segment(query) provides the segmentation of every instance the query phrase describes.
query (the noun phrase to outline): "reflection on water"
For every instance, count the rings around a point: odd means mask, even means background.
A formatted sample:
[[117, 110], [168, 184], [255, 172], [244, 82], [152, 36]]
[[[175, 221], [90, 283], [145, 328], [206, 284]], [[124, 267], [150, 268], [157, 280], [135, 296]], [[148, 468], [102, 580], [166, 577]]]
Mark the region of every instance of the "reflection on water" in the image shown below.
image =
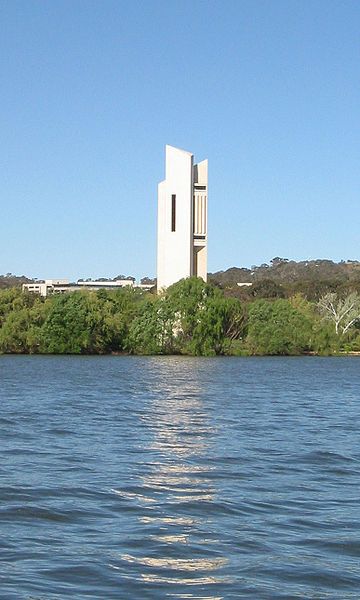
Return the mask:
[[[202, 390], [197, 382], [196, 369], [189, 366], [185, 373], [183, 360], [178, 364], [174, 358], [171, 362], [155, 363], [151, 381], [152, 399], [148, 408], [140, 417], [149, 434], [147, 443], [139, 446], [149, 459], [136, 483], [141, 491], [114, 490], [118, 494], [136, 503], [143, 508], [136, 517], [142, 528], [143, 542], [138, 553], [124, 553], [120, 560], [129, 566], [135, 564], [137, 576], [148, 583], [165, 584], [177, 584], [185, 592], [172, 597], [195, 599], [221, 600], [223, 596], [212, 593], [211, 586], [229, 581], [223, 572], [227, 559], [219, 554], [217, 534], [212, 529], [212, 518], [204, 516], [203, 503], [213, 503], [216, 499], [216, 492], [211, 477], [214, 468], [209, 462], [209, 451], [212, 445], [213, 427], [202, 403]], [[112, 564], [113, 569], [122, 569], [120, 565]], [[199, 596], [198, 586], [204, 586]]]
[[1, 600], [56, 600], [69, 598], [103, 600], [225, 600], [323, 599], [359, 600], [360, 583], [359, 568], [360, 550], [359, 534], [360, 438], [359, 408], [360, 384], [359, 358], [293, 358], [215, 359], [164, 357], [49, 357], [1, 356], [0, 361], [0, 438]]

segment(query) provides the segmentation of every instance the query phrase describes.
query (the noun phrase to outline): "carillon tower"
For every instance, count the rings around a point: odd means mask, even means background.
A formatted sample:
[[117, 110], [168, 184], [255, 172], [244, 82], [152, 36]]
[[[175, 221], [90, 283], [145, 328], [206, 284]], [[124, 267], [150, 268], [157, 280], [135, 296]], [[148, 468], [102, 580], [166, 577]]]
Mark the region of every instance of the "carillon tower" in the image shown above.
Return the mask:
[[193, 276], [201, 277], [205, 282], [207, 278], [207, 209], [208, 187], [208, 160], [193, 165], [193, 155], [189, 152], [167, 145], [166, 150], [166, 165], [165, 180], [158, 185], [158, 237], [157, 260], [157, 284], [158, 290], [164, 289], [181, 279]]

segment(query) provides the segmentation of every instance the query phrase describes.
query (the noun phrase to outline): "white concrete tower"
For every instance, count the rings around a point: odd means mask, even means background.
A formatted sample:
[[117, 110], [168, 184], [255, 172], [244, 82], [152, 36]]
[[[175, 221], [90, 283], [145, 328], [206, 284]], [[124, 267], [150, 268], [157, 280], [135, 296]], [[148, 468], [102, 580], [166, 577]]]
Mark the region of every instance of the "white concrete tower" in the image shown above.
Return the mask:
[[205, 160], [196, 165], [193, 164], [193, 155], [189, 152], [170, 146], [166, 144], [166, 178], [158, 185], [158, 236], [157, 259], [157, 284], [158, 290], [164, 289], [181, 279], [193, 276], [201, 277], [205, 282], [207, 279], [207, 206], [208, 184], [208, 161]]

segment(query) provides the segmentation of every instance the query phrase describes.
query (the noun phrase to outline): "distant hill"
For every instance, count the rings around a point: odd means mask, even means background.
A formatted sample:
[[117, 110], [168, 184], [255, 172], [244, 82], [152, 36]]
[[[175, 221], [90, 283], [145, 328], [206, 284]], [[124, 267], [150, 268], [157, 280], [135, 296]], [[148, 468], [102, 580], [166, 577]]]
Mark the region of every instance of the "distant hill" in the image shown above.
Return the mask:
[[[263, 281], [272, 281], [279, 285], [289, 285], [301, 282], [313, 283], [326, 282], [332, 282], [337, 285], [356, 282], [360, 285], [360, 261], [342, 261], [338, 263], [325, 259], [320, 259], [298, 262], [279, 257], [274, 257], [269, 264], [264, 263], [259, 266], [254, 265], [250, 269], [243, 267], [232, 267], [226, 270], [208, 274], [209, 281], [224, 287], [233, 287], [240, 283], [248, 283], [257, 284]], [[0, 289], [11, 287], [19, 287], [24, 283], [29, 283], [35, 280], [24, 275], [18, 276], [11, 273], [0, 275]], [[143, 278], [142, 283], [151, 281], [147, 278]]]
[[232, 267], [224, 271], [220, 271], [213, 273], [209, 273], [209, 281], [225, 286], [237, 285], [237, 283], [255, 283], [264, 280], [270, 280], [280, 283], [293, 283], [301, 281], [314, 281], [325, 280], [341, 282], [360, 280], [360, 261], [342, 261], [338, 263], [325, 259], [298, 262], [284, 258], [276, 257], [270, 261], [270, 264], [263, 264], [259, 266], [254, 266], [250, 269], [236, 267]]
[[5, 275], [0, 275], [0, 289], [2, 289], [12, 287], [20, 287], [24, 283], [29, 283], [33, 281], [33, 279], [28, 278], [24, 275], [20, 276], [13, 275], [12, 273], [8, 273]]

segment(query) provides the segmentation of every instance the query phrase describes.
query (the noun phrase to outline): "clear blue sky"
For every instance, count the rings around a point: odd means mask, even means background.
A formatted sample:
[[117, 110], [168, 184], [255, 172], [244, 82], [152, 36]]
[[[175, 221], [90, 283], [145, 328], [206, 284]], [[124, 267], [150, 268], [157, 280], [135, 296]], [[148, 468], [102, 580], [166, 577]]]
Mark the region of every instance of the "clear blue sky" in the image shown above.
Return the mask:
[[193, 152], [198, 160], [209, 158], [209, 271], [258, 264], [279, 256], [297, 260], [313, 258], [360, 259], [360, 3], [356, 0], [144, 0], [140, 1], [102, 0], [0, 0], [0, 134], [1, 206], [0, 271], [39, 277], [89, 277], [131, 274], [137, 277], [156, 274], [156, 216], [157, 184], [164, 176], [164, 145], [168, 143]]

